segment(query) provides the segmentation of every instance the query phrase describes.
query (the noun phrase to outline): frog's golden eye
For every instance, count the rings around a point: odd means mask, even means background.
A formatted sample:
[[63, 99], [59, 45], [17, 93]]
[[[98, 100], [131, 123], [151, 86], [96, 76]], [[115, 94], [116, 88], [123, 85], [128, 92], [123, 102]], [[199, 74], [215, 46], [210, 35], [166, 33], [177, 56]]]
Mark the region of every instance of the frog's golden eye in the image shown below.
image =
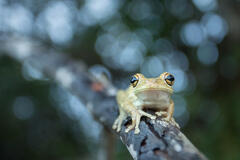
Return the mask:
[[131, 83], [133, 87], [137, 87], [136, 86], [139, 80], [139, 77], [136, 75], [135, 75], [131, 77], [130, 83]]
[[170, 86], [173, 86], [175, 78], [174, 77], [174, 76], [168, 73], [168, 74], [165, 75], [165, 79], [166, 83]]

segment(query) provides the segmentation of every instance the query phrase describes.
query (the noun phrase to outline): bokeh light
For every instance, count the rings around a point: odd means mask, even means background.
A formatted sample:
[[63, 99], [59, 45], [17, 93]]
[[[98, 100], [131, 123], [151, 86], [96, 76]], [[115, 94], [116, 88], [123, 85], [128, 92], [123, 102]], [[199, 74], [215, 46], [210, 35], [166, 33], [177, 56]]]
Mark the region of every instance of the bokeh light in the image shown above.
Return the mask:
[[217, 0], [193, 0], [193, 2], [198, 9], [204, 12], [210, 11], [216, 9], [218, 5], [218, 4]]
[[181, 33], [181, 37], [184, 43], [189, 46], [195, 47], [199, 45], [203, 42], [206, 37], [204, 33], [203, 28], [200, 23], [193, 21], [195, 22], [190, 22], [185, 25], [182, 29]]
[[205, 42], [205, 43], [199, 46], [197, 50], [197, 56], [200, 62], [206, 65], [211, 65], [215, 63], [218, 59], [219, 54], [218, 51], [217, 47], [214, 43], [210, 42]]
[[42, 35], [45, 31], [46, 32], [52, 41], [57, 44], [63, 44], [70, 41], [72, 39], [74, 31], [73, 20], [73, 15], [76, 10], [72, 4], [65, 1], [64, 2], [52, 1], [47, 6], [42, 12], [39, 16], [37, 20], [37, 27]]
[[22, 69], [22, 73], [23, 77], [27, 80], [48, 80], [43, 74], [42, 72], [41, 72], [37, 69], [32, 66], [30, 62], [26, 61], [23, 64]]
[[50, 91], [50, 98], [54, 100], [54, 103], [58, 103], [58, 109], [64, 112], [70, 119], [77, 120], [79, 124], [79, 128], [81, 126], [84, 133], [85, 131], [85, 135], [92, 139], [94, 141], [98, 141], [101, 131], [101, 126], [96, 122], [94, 120], [92, 116], [89, 112], [87, 108], [83, 104], [77, 97], [67, 92], [62, 88], [58, 87], [52, 87]]
[[26, 8], [20, 4], [15, 4], [5, 8], [1, 8], [4, 10], [0, 11], [3, 15], [1, 19], [5, 22], [7, 29], [11, 31], [16, 32], [23, 34], [29, 34], [32, 32], [33, 26], [33, 15], [31, 11], [30, 11]]
[[164, 67], [161, 61], [158, 57], [152, 56], [154, 57], [148, 57], [144, 62], [141, 67], [141, 73], [142, 73], [147, 77], [156, 77], [160, 75], [164, 70]]
[[166, 0], [165, 2], [166, 6], [169, 10], [171, 13], [172, 14], [176, 17], [180, 19], [185, 19], [191, 17], [193, 13], [193, 11], [192, 4], [191, 6], [187, 0]]
[[99, 36], [96, 42], [95, 47], [97, 52], [102, 56], [104, 61], [109, 67], [117, 69], [122, 69], [128, 71], [133, 71], [137, 70], [140, 65], [143, 61], [143, 56], [146, 52], [146, 48], [142, 42], [138, 40], [138, 38], [135, 33], [128, 32], [124, 32], [117, 36], [116, 36], [109, 34], [104, 34]]
[[227, 34], [228, 28], [227, 24], [224, 19], [220, 16], [214, 13], [208, 13], [202, 17], [202, 23], [204, 26], [206, 30], [208, 36], [214, 40], [220, 43], [225, 36]]
[[98, 23], [102, 23], [102, 22], [107, 20], [113, 16], [117, 13], [117, 10], [120, 4], [120, 1], [116, 0], [117, 1], [109, 0], [105, 0], [101, 1], [95, 0], [86, 0], [84, 4], [78, 13], [78, 18], [79, 22], [83, 24], [88, 26], [95, 25]]
[[136, 0], [131, 3], [130, 3], [128, 8], [129, 10], [129, 14], [131, 18], [137, 21], [139, 21], [150, 18], [152, 15], [153, 17], [153, 13], [151, 12], [152, 8], [151, 8], [150, 4], [142, 0]]

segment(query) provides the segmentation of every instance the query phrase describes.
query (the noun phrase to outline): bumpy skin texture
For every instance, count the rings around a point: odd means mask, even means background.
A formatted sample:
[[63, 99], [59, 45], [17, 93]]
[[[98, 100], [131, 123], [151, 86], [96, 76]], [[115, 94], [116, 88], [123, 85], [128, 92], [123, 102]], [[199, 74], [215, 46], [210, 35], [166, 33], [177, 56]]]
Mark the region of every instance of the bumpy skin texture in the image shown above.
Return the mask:
[[[138, 134], [140, 132], [139, 127], [141, 116], [145, 116], [151, 119], [156, 119], [157, 116], [161, 116], [164, 120], [173, 124], [179, 127], [173, 118], [174, 107], [174, 103], [171, 98], [173, 91], [172, 86], [174, 82], [174, 77], [170, 74], [164, 71], [159, 77], [155, 78], [146, 78], [140, 73], [135, 74], [132, 78], [131, 84], [128, 89], [124, 90], [119, 90], [117, 94], [117, 100], [119, 108], [119, 116], [115, 121], [113, 125], [113, 129], [116, 129], [118, 133], [121, 129], [122, 123], [129, 115], [132, 119], [132, 123], [124, 132], [128, 132], [135, 128], [135, 134]], [[145, 109], [153, 109], [156, 111], [154, 116], [142, 110]]]

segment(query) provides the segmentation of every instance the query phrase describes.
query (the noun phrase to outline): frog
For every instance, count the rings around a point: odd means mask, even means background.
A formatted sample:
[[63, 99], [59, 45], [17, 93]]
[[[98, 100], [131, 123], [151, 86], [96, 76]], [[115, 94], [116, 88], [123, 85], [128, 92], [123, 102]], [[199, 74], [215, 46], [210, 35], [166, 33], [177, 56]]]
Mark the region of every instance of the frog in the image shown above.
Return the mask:
[[[126, 133], [134, 129], [134, 134], [139, 134], [140, 132], [139, 126], [140, 122], [142, 116], [144, 116], [151, 119], [151, 120], [155, 120], [156, 118], [161, 117], [161, 120], [174, 124], [175, 126], [179, 128], [179, 125], [175, 121], [173, 117], [174, 107], [174, 103], [171, 97], [174, 91], [173, 86], [175, 79], [173, 75], [167, 72], [164, 72], [159, 76], [155, 78], [146, 78], [143, 74], [137, 73], [131, 77], [130, 82], [130, 86], [125, 90], [119, 90], [116, 95], [117, 102], [119, 111], [119, 115], [114, 122], [112, 128], [118, 132], [120, 132], [122, 125], [123, 121], [130, 117], [132, 121], [131, 123], [125, 130]], [[148, 113], [144, 110], [149, 109], [154, 111], [154, 114]]]

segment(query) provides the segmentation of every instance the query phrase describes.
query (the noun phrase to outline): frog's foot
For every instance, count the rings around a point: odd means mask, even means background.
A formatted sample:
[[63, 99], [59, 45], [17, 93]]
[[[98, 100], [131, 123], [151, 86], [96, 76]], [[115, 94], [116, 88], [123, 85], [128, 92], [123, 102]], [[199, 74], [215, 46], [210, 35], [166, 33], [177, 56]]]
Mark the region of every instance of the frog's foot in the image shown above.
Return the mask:
[[112, 127], [114, 130], [117, 129], [116, 131], [119, 132], [121, 130], [121, 126], [123, 121], [125, 118], [124, 116], [120, 115], [119, 115], [117, 119], [115, 121]]
[[170, 123], [173, 118], [167, 115], [167, 116], [163, 118], [161, 119]]
[[114, 122], [113, 127], [112, 125], [112, 129], [116, 130], [118, 127], [119, 122], [119, 118], [117, 118]]
[[140, 116], [145, 116], [151, 119], [156, 119], [156, 116], [152, 115], [141, 110], [138, 110], [138, 112], [142, 115]]
[[165, 111], [159, 111], [154, 113], [156, 114], [156, 115], [160, 117], [163, 116], [163, 117], [167, 117], [167, 114], [169, 114]]
[[131, 113], [132, 123], [131, 125], [126, 128], [125, 132], [127, 133], [135, 127], [135, 132], [133, 133], [138, 134], [140, 132], [139, 125], [141, 117], [141, 114], [137, 111], [135, 111]]
[[156, 117], [141, 110], [137, 110], [131, 113], [132, 120], [132, 124], [129, 126], [128, 127], [125, 131], [126, 133], [133, 129], [134, 127], [135, 129], [134, 134], [138, 134], [140, 131], [139, 126], [141, 117], [144, 116], [148, 117], [152, 119], [155, 119]]

